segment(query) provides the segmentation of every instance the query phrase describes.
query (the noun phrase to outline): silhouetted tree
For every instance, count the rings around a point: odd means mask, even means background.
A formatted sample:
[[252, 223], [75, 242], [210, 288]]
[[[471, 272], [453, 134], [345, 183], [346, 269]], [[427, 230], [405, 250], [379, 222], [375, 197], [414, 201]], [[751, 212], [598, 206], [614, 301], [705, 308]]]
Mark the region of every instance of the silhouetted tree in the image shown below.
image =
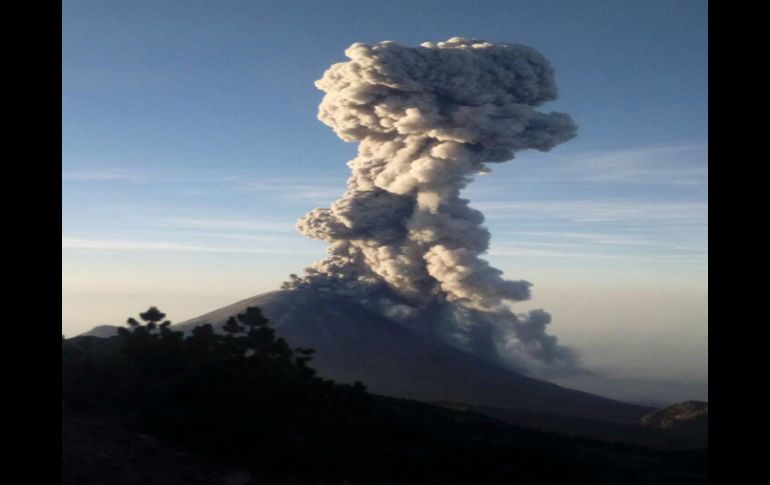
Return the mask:
[[232, 335], [243, 332], [246, 327], [239, 325], [237, 319], [231, 315], [228, 319], [224, 326], [222, 327], [223, 331], [230, 335]]
[[245, 460], [271, 461], [289, 452], [299, 434], [313, 437], [314, 447], [329, 439], [350, 416], [360, 412], [366, 401], [364, 394], [358, 389], [319, 378], [308, 364], [314, 351], [303, 348], [292, 349], [283, 338], [278, 337], [259, 308], [251, 307], [228, 320], [220, 334], [208, 323], [195, 327], [188, 335], [172, 330], [171, 323], [163, 320], [166, 316], [154, 306], [136, 318], [130, 318], [114, 339], [116, 351], [102, 360], [89, 363], [88, 349], [63, 352], [63, 397], [84, 406], [127, 417], [133, 426], [199, 449]]
[[194, 328], [192, 332], [192, 338], [199, 340], [208, 341], [212, 340], [215, 334], [212, 324], [206, 323], [201, 325]]
[[237, 319], [239, 320], [251, 329], [266, 326], [269, 322], [267, 318], [264, 317], [260, 308], [256, 307], [248, 307], [245, 312], [237, 315]]
[[[157, 327], [158, 323], [166, 317], [166, 315], [153, 306], [144, 312], [139, 315], [141, 319], [148, 323], [146, 326], [148, 331], [152, 331]], [[165, 325], [167, 326], [171, 323], [169, 322]]]

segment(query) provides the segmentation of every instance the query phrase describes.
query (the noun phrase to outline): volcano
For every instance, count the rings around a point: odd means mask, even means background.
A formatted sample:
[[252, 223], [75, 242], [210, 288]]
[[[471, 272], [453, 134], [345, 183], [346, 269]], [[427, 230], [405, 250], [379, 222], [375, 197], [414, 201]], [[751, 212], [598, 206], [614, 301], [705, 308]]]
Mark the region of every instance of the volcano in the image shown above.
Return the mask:
[[178, 330], [189, 332], [196, 326], [208, 323], [219, 329], [230, 316], [244, 312], [247, 307], [259, 307], [280, 336], [286, 339], [291, 346], [316, 349], [316, 354], [311, 364], [322, 377], [345, 383], [361, 381], [374, 393], [390, 396], [425, 401], [451, 401], [614, 421], [635, 421], [650, 412], [651, 408], [624, 403], [588, 393], [562, 387], [546, 381], [528, 377], [428, 337], [370, 310], [351, 298], [333, 293], [309, 290], [281, 290], [267, 293], [243, 300], [174, 326]]

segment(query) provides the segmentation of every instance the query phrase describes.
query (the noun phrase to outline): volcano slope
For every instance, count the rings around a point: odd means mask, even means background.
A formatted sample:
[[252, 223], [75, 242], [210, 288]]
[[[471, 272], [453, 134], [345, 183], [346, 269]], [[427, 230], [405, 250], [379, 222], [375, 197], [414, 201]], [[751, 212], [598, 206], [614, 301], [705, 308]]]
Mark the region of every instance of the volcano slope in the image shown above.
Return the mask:
[[316, 349], [313, 365], [320, 376], [345, 383], [362, 381], [372, 393], [425, 401], [453, 401], [614, 421], [635, 421], [650, 412], [651, 408], [624, 403], [595, 395], [562, 387], [549, 382], [528, 377], [486, 361], [463, 351], [428, 338], [398, 323], [371, 311], [350, 298], [336, 294], [307, 290], [284, 290], [261, 294], [173, 326], [188, 333], [196, 326], [208, 323], [219, 329], [230, 316], [244, 312], [247, 307], [259, 307], [280, 336], [286, 339], [291, 346]]

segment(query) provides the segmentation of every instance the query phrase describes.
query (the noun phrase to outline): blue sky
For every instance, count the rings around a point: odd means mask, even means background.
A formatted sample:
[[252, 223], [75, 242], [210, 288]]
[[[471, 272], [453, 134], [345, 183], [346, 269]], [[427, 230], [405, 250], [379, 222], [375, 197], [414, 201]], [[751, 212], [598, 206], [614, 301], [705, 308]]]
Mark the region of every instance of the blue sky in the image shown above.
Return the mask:
[[[322, 94], [312, 85], [332, 63], [345, 61], [343, 50], [352, 43], [391, 40], [410, 45], [460, 36], [531, 45], [545, 55], [554, 66], [561, 97], [544, 109], [568, 112], [579, 125], [579, 137], [546, 153], [525, 153], [473, 182], [465, 194], [484, 212], [493, 237], [489, 260], [509, 277], [534, 282], [534, 299], [521, 309], [543, 306], [554, 314], [553, 333], [579, 349], [589, 367], [618, 369], [642, 378], [705, 380], [707, 375], [707, 2], [702, 0], [594, 1], [289, 1], [63, 1], [62, 144], [62, 232], [63, 334], [73, 334], [97, 324], [116, 323], [154, 303], [178, 321], [278, 286], [288, 275], [323, 257], [325, 244], [303, 238], [294, 228], [295, 221], [313, 207], [326, 206], [344, 191], [348, 160], [355, 156], [355, 145], [341, 141], [315, 117]], [[659, 353], [661, 364], [651, 369], [641, 356]]]

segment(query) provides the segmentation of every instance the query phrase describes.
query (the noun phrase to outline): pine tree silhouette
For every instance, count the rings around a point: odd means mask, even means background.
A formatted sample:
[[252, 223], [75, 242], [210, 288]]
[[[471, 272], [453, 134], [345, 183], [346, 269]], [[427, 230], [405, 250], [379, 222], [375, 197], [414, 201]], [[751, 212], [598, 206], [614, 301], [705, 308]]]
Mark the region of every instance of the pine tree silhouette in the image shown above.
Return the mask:
[[242, 332], [246, 329], [244, 326], [239, 325], [237, 319], [231, 315], [228, 319], [224, 326], [222, 327], [223, 331], [230, 335], [234, 335]]
[[[166, 317], [166, 315], [153, 306], [146, 311], [139, 314], [140, 318], [147, 323], [146, 327], [148, 331], [152, 331], [156, 328], [158, 323]], [[164, 324], [166, 327], [171, 324], [169, 321], [167, 325], [165, 321]]]

